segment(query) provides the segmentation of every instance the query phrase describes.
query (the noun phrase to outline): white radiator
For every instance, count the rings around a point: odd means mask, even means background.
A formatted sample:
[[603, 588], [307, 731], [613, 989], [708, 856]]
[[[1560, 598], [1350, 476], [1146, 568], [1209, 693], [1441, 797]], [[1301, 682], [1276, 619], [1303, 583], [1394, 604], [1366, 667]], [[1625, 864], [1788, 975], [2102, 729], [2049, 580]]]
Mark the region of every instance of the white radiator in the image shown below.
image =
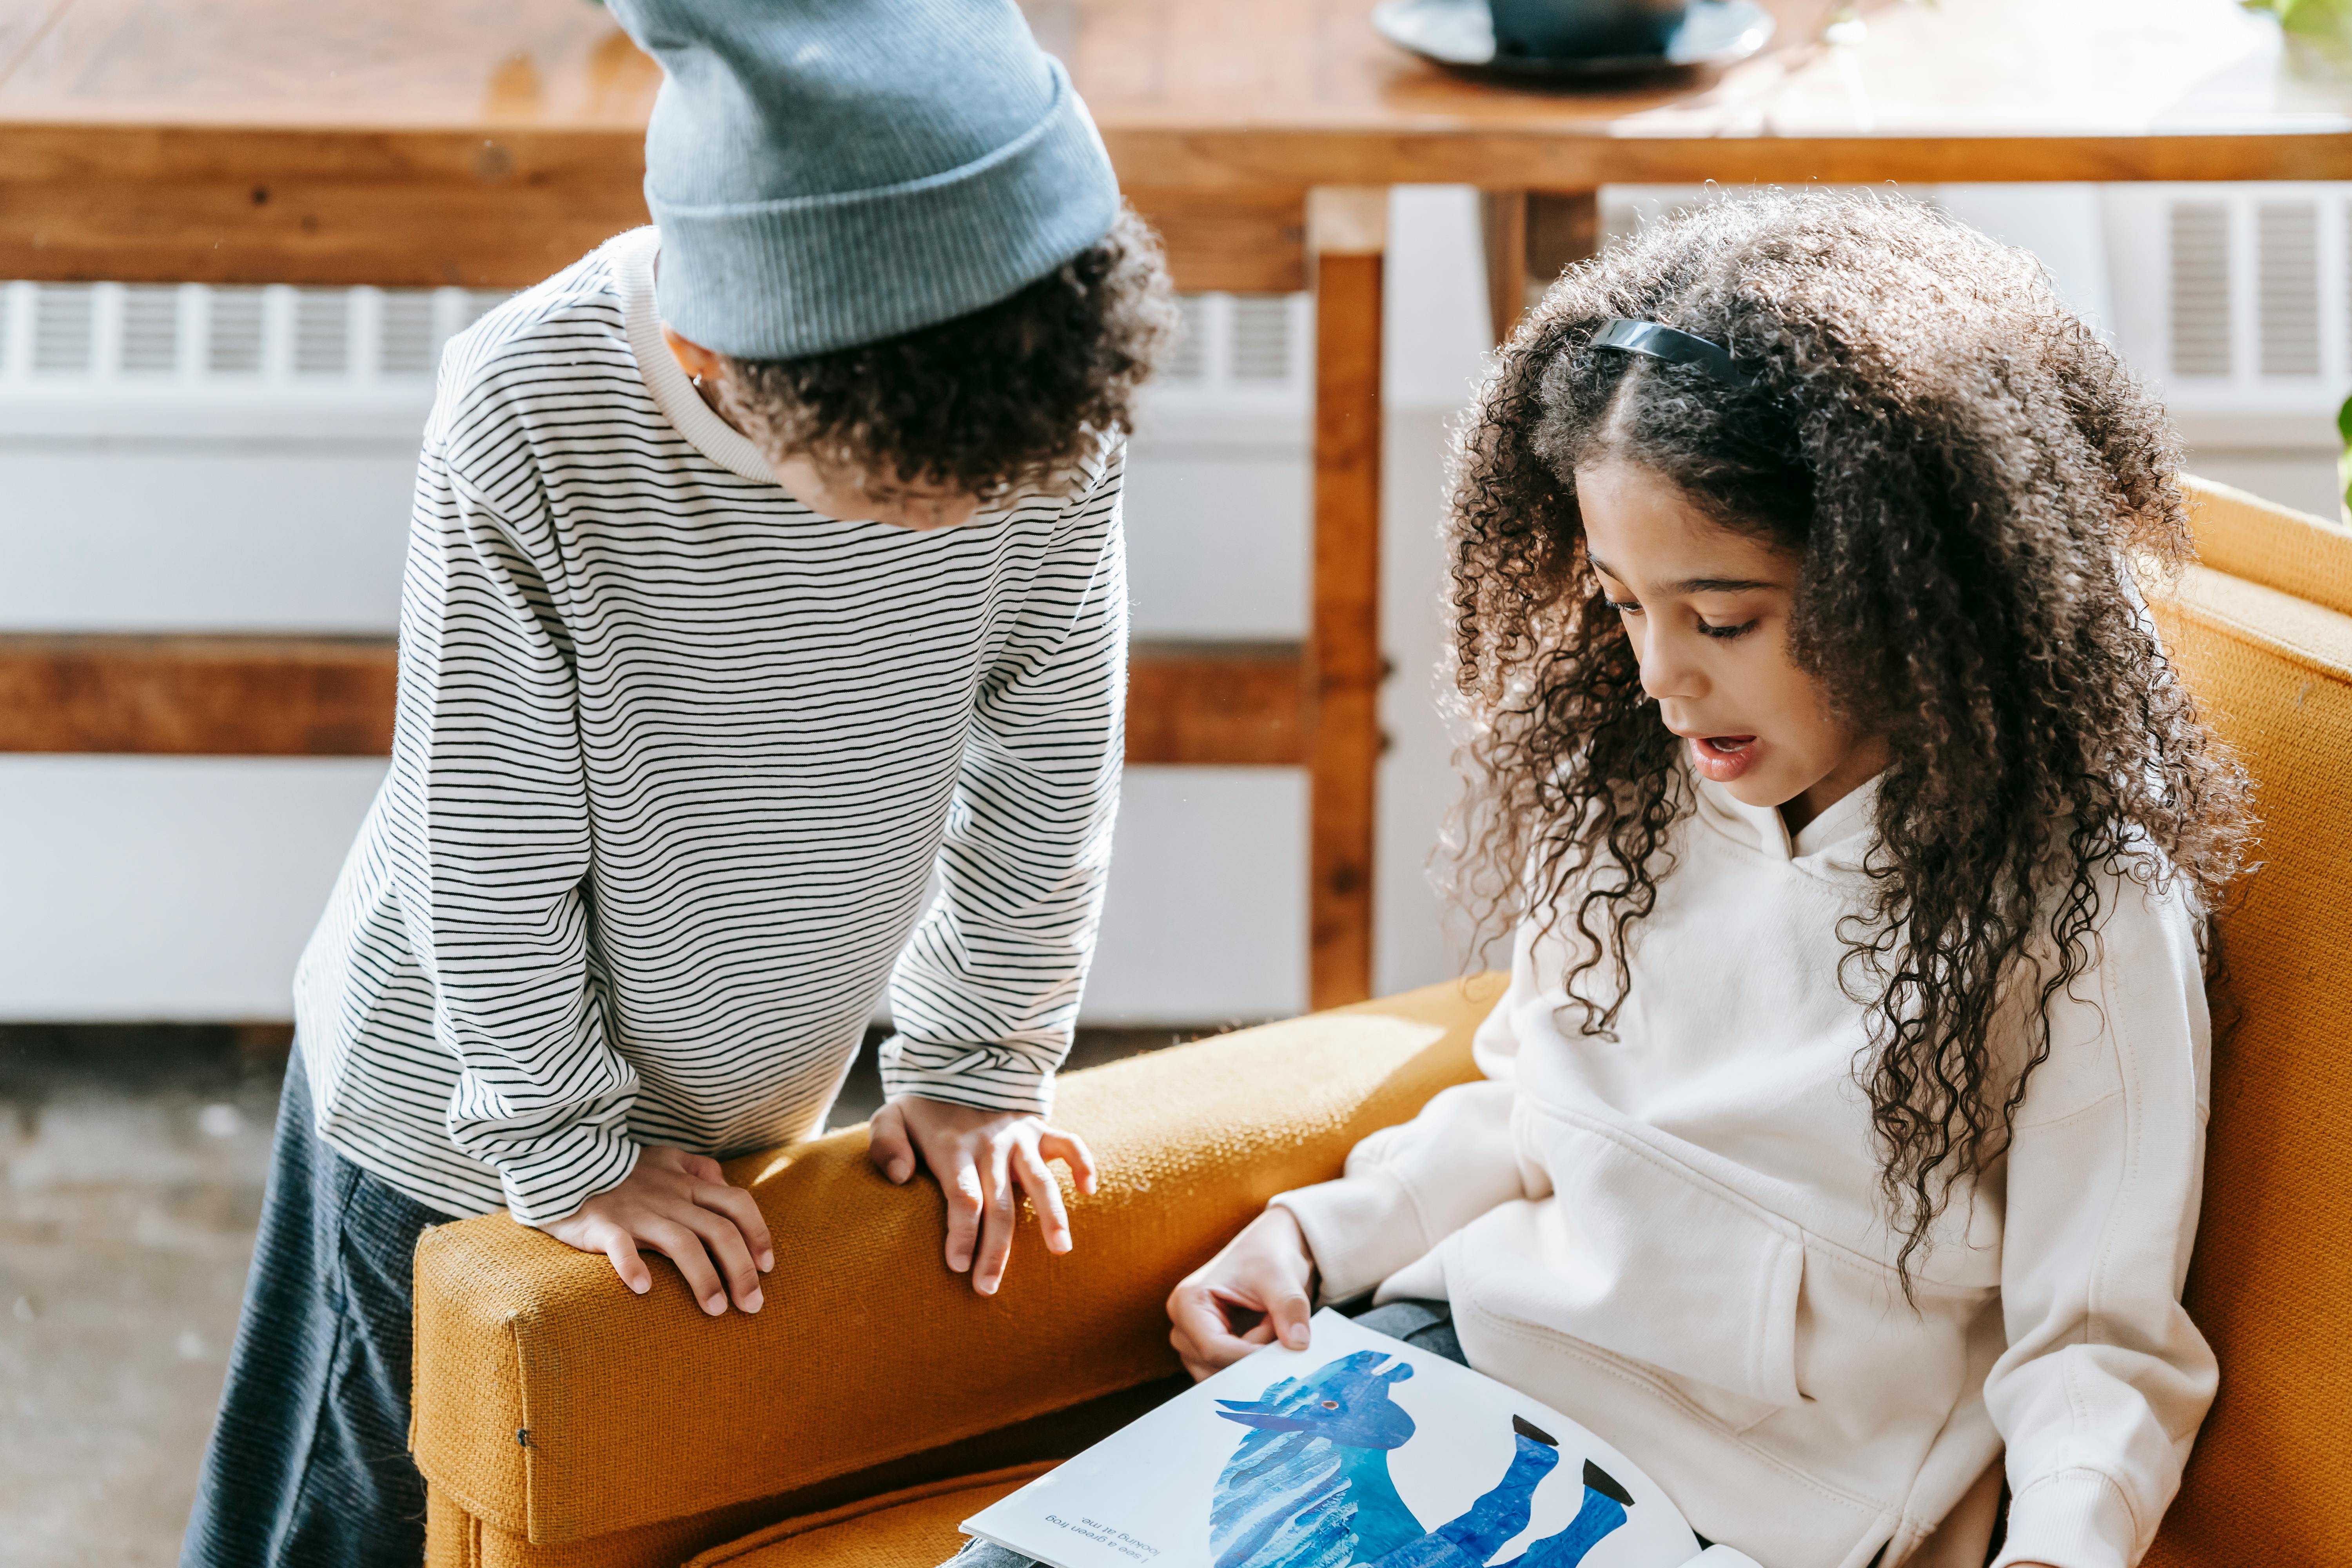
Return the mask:
[[[441, 346], [505, 296], [460, 290], [14, 284], [0, 289], [0, 629], [389, 632], [396, 615], [414, 463]], [[0, 1019], [282, 1017], [291, 964], [382, 770], [371, 760], [0, 757]], [[1181, 300], [1188, 328], [1171, 374], [1151, 389], [1129, 467], [1131, 574], [1139, 636], [1295, 639], [1304, 628], [1309, 312], [1302, 298], [1197, 295]], [[1289, 769], [1138, 769], [1130, 775], [1105, 935], [1087, 1004], [1090, 1020], [1205, 1023], [1294, 1012], [1305, 1005], [1304, 776]]]
[[[0, 435], [254, 435], [279, 438], [413, 433], [430, 401], [435, 369], [446, 342], [509, 296], [492, 290], [0, 282]], [[1170, 441], [1205, 432], [1212, 439], [1296, 442], [1304, 436], [1312, 315], [1307, 297], [1195, 294], [1179, 300], [1185, 326], [1171, 363], [1150, 393], [1153, 422]]]

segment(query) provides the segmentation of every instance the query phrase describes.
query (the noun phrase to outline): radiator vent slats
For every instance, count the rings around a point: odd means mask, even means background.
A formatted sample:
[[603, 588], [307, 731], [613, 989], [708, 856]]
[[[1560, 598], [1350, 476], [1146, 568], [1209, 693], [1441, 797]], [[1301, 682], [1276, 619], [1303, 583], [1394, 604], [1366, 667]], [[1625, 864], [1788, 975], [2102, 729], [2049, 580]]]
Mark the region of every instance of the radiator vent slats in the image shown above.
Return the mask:
[[2169, 231], [2170, 330], [2171, 370], [2179, 375], [2225, 376], [2231, 373], [2231, 315], [2230, 306], [2229, 208], [2219, 201], [2179, 201], [2171, 205]]
[[[511, 296], [499, 291], [144, 284], [0, 283], [0, 385], [26, 372], [44, 379], [122, 380], [154, 391], [163, 383], [275, 386], [290, 378], [314, 389], [332, 384], [419, 390], [428, 385], [445, 342]], [[23, 331], [30, 342], [11, 344], [10, 332]]]
[[293, 368], [299, 375], [341, 375], [350, 368], [349, 340], [350, 299], [347, 289], [303, 289], [295, 293]]
[[1281, 382], [1291, 374], [1292, 333], [1290, 303], [1287, 296], [1234, 296], [1232, 300], [1232, 374], [1236, 381]]
[[264, 291], [257, 288], [216, 289], [211, 291], [206, 369], [215, 374], [231, 375], [257, 374], [262, 369], [264, 344]]
[[1203, 379], [1209, 372], [1206, 334], [1209, 329], [1207, 304], [1201, 295], [1184, 295], [1178, 298], [1180, 323], [1177, 337], [1161, 374], [1171, 380], [1192, 382]]
[[2261, 202], [2256, 208], [2256, 293], [2260, 374], [2266, 376], [2316, 376], [2321, 371], [2316, 209], [2310, 202]]
[[377, 369], [381, 375], [404, 377], [430, 375], [434, 370], [436, 343], [434, 317], [435, 299], [429, 290], [384, 290], [378, 301]]
[[[38, 375], [46, 387], [68, 379], [135, 387], [151, 397], [169, 388], [241, 387], [240, 398], [299, 385], [307, 398], [336, 386], [416, 395], [428, 389], [446, 343], [511, 297], [486, 290], [133, 284], [0, 283], [0, 389], [24, 374]], [[1180, 295], [1181, 330], [1160, 380], [1189, 393], [1294, 395], [1306, 392], [1312, 318], [1307, 295]], [[12, 331], [30, 341], [10, 343]]]
[[39, 374], [86, 374], [92, 362], [93, 336], [93, 288], [86, 283], [46, 286], [37, 293], [33, 320], [32, 369]]
[[180, 291], [176, 287], [141, 285], [126, 288], [122, 292], [119, 357], [121, 369], [132, 374], [170, 374], [178, 369], [180, 340]]
[[[2205, 187], [2152, 198], [2161, 229], [2139, 231], [2162, 245], [2164, 367], [2178, 382], [2169, 395], [2198, 405], [2248, 397], [2320, 398], [2332, 405], [2343, 393], [2335, 384], [2352, 368], [2352, 206], [2346, 185], [2256, 185]], [[2126, 254], [2110, 258], [2120, 279], [2135, 258]]]
[[1255, 397], [1264, 394], [1302, 395], [1308, 380], [1304, 351], [1312, 335], [1309, 296], [1200, 293], [1179, 296], [1180, 332], [1158, 379], [1163, 385], [1189, 393], [1222, 392]]

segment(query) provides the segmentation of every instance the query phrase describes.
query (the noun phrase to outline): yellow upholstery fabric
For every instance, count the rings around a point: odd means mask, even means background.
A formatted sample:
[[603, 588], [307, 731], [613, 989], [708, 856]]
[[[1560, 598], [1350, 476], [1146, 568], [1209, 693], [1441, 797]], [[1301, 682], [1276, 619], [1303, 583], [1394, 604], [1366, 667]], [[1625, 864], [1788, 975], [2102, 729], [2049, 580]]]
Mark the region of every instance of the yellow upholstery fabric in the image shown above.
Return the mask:
[[470, 1515], [441, 1489], [427, 1484], [427, 1561], [472, 1568], [670, 1568], [689, 1556], [781, 1521], [835, 1516], [844, 1505], [875, 1498], [912, 1496], [922, 1488], [1055, 1462], [1124, 1426], [1190, 1382], [1179, 1373], [1102, 1399], [873, 1468], [843, 1474], [807, 1487], [675, 1519], [556, 1542], [538, 1543]]
[[700, 1550], [736, 1540], [780, 1517], [803, 1512], [786, 1500], [782, 1507], [760, 1501], [554, 1544], [539, 1545], [470, 1515], [445, 1491], [427, 1483], [427, 1563], [437, 1568], [672, 1568]]
[[1104, 1171], [1101, 1192], [1073, 1203], [1077, 1250], [1053, 1259], [1028, 1235], [998, 1299], [982, 1301], [941, 1264], [942, 1201], [929, 1182], [895, 1189], [866, 1164], [862, 1130], [734, 1163], [730, 1173], [756, 1193], [779, 1243], [761, 1314], [707, 1319], [667, 1267], [646, 1298], [631, 1296], [606, 1264], [496, 1215], [433, 1228], [417, 1248], [415, 1452], [437, 1500], [430, 1532], [434, 1562], [474, 1562], [489, 1568], [619, 1568], [677, 1561], [681, 1529], [709, 1517], [1174, 1373], [1161, 1307], [1168, 1289], [1278, 1191], [1335, 1175], [1349, 1147], [1372, 1130], [1410, 1117], [1438, 1089], [1473, 1075], [1467, 1043], [1502, 984], [1493, 977], [1234, 1034], [1067, 1077], [1057, 1117], [1090, 1140]]
[[2284, 509], [2231, 487], [2184, 477], [2200, 563], [2208, 570], [2288, 594], [2326, 609], [2352, 616], [2352, 535], [2334, 522]]
[[2225, 960], [2242, 1022], [2215, 1050], [2206, 1195], [2187, 1303], [2221, 1358], [2221, 1392], [2148, 1563], [2154, 1568], [2352, 1562], [2352, 1442], [2344, 1415], [2352, 1397], [2352, 1052], [2346, 1043], [2352, 983], [2352, 534], [2216, 488], [2202, 487], [2194, 515], [2207, 567], [2190, 571], [2174, 596], [2154, 605], [2173, 656], [2217, 729], [2238, 752], [2256, 784], [2263, 865], [2223, 922]]
[[1040, 1464], [910, 1489], [777, 1526], [694, 1558], [688, 1568], [814, 1568], [820, 1563], [856, 1563], [866, 1568], [936, 1568], [961, 1545], [961, 1522], [1052, 1467]]
[[730, 1510], [541, 1548], [475, 1520], [436, 1489], [428, 1489], [428, 1561], [440, 1568], [628, 1568], [644, 1563], [677, 1564], [700, 1543], [723, 1542], [691, 1560], [696, 1568], [724, 1563], [742, 1568], [779, 1568], [785, 1563], [833, 1561], [917, 1568], [934, 1568], [960, 1547], [960, 1521], [1053, 1467], [1052, 1460], [908, 1487], [743, 1534], [745, 1521], [727, 1521]]

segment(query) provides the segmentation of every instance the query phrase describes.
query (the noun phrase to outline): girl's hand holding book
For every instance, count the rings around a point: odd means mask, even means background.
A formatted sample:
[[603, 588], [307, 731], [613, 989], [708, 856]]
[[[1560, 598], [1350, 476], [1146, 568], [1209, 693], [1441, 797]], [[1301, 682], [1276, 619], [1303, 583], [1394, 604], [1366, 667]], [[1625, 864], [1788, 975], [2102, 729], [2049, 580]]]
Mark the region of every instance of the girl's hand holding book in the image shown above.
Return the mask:
[[1272, 1207], [1264, 1212], [1206, 1264], [1178, 1284], [1166, 1305], [1172, 1324], [1171, 1339], [1188, 1372], [1198, 1381], [1279, 1339], [1287, 1349], [1303, 1350], [1308, 1346], [1316, 1270], [1313, 1256], [1298, 1223], [1286, 1208]]
[[1036, 1212], [1045, 1243], [1054, 1254], [1070, 1251], [1072, 1241], [1067, 1214], [1048, 1162], [1063, 1160], [1081, 1194], [1095, 1192], [1097, 1173], [1085, 1142], [1029, 1114], [984, 1110], [906, 1094], [889, 1100], [873, 1117], [869, 1130], [869, 1157], [895, 1184], [910, 1181], [919, 1163], [931, 1170], [949, 1203], [945, 1260], [951, 1270], [971, 1273], [973, 1289], [983, 1296], [996, 1293], [1008, 1263], [1021, 1196], [1025, 1194]]

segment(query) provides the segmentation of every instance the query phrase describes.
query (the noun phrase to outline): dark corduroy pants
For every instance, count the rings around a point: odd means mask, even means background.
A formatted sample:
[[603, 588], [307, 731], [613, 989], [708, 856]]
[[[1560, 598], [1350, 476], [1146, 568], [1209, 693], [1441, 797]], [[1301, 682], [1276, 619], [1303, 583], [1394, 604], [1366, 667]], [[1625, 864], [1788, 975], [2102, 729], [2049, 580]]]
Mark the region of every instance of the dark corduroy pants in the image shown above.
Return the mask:
[[362, 1173], [317, 1138], [299, 1042], [289, 1063], [259, 1232], [217, 1421], [206, 1453], [181, 1557], [184, 1568], [415, 1568], [424, 1556], [425, 1485], [407, 1451], [410, 1397], [414, 1249], [423, 1229], [447, 1218]]

